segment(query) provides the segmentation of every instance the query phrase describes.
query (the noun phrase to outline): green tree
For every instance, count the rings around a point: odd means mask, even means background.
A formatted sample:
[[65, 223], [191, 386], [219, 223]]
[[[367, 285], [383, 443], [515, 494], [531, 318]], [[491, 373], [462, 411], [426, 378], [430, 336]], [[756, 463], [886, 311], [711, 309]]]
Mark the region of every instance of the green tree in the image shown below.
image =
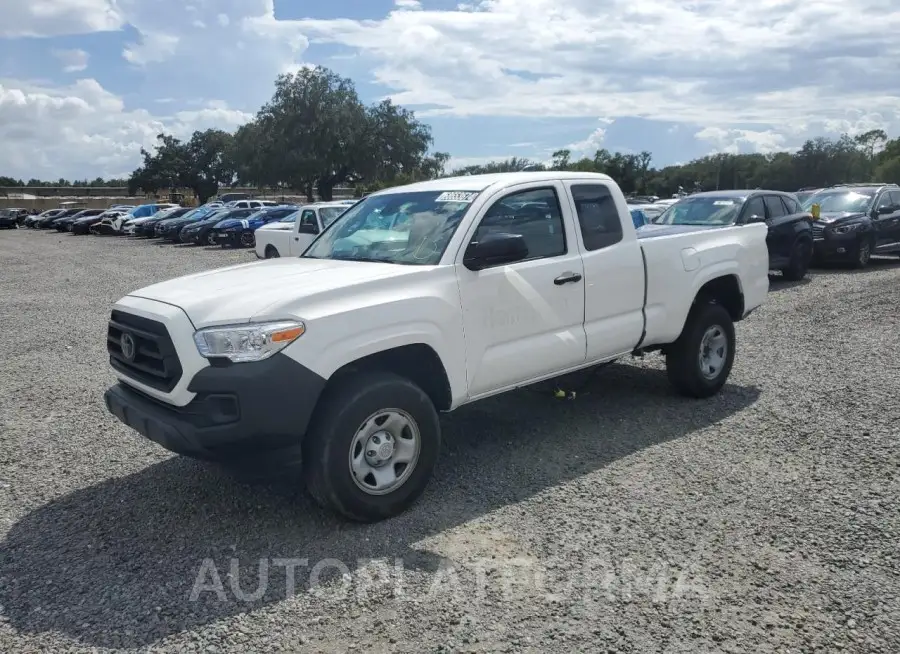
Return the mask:
[[236, 167], [232, 157], [233, 149], [233, 136], [221, 130], [209, 129], [202, 132], [195, 131], [186, 146], [188, 161], [187, 187], [193, 190], [201, 204], [218, 193], [220, 186], [229, 186], [233, 184], [236, 174]]

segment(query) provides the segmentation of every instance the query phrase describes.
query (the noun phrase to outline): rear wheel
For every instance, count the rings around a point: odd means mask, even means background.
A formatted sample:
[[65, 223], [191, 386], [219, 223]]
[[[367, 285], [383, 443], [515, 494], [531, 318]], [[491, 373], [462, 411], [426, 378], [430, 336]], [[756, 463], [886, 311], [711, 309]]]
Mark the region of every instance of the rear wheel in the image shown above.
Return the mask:
[[304, 476], [310, 493], [320, 505], [355, 521], [373, 522], [401, 514], [421, 495], [430, 479], [440, 448], [440, 429], [437, 411], [427, 394], [413, 382], [389, 372], [358, 373], [336, 382], [323, 396], [304, 440], [303, 459]]
[[691, 397], [702, 398], [712, 396], [723, 387], [730, 373], [735, 355], [735, 333], [732, 319], [727, 310], [719, 304], [699, 300], [690, 311], [681, 335], [668, 349], [666, 363], [669, 380], [680, 394]]
[[790, 281], [801, 281], [807, 274], [812, 257], [812, 243], [806, 239], [801, 239], [794, 245], [788, 266], [782, 271], [784, 279]]

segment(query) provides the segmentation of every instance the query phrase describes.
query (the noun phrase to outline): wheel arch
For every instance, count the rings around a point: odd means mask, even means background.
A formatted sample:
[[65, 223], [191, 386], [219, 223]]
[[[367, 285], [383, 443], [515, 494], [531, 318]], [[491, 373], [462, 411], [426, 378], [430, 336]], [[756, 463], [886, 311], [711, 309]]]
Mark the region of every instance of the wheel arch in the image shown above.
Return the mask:
[[326, 388], [338, 383], [349, 375], [365, 372], [374, 372], [381, 371], [394, 373], [415, 383], [427, 394], [439, 411], [447, 411], [452, 407], [453, 395], [450, 380], [441, 358], [431, 346], [424, 343], [411, 343], [392, 347], [360, 357], [340, 367], [329, 377]]

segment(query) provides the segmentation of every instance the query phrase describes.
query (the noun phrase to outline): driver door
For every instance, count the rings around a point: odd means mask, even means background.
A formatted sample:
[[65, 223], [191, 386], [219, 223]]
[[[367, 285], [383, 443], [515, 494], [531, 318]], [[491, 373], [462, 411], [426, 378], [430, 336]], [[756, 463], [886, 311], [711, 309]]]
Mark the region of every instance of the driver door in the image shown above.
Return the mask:
[[474, 271], [467, 269], [462, 262], [466, 247], [461, 248], [456, 264], [466, 340], [468, 385], [470, 397], [482, 396], [582, 364], [586, 361], [586, 336], [584, 326], [585, 293], [583, 264], [564, 186], [558, 182], [543, 182], [519, 186], [492, 199], [476, 221], [477, 228], [468, 237], [466, 246], [489, 232], [521, 233], [529, 248], [530, 256], [525, 260]]
[[884, 191], [876, 203], [873, 224], [876, 236], [875, 252], [892, 252], [900, 249], [900, 191]]
[[297, 220], [290, 246], [290, 252], [291, 256], [299, 256], [306, 250], [320, 232], [317, 212], [313, 209], [304, 209]]

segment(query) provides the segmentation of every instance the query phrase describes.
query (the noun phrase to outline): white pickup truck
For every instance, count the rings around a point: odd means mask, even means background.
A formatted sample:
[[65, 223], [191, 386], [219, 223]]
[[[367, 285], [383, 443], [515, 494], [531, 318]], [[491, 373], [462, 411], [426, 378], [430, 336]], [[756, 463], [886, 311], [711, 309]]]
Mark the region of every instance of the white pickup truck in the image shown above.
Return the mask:
[[299, 469], [316, 501], [354, 520], [371, 521], [393, 516], [408, 507], [425, 489], [440, 449], [439, 412], [631, 354], [661, 349], [676, 391], [697, 398], [713, 396], [727, 381], [735, 353], [735, 324], [763, 303], [768, 293], [767, 226], [761, 223], [725, 227], [673, 226], [636, 233], [623, 193], [609, 176], [574, 172], [528, 172], [440, 179], [374, 193], [352, 207], [320, 234], [303, 255], [232, 266], [152, 285], [125, 296], [114, 305], [107, 335], [110, 363], [119, 381], [104, 394], [107, 408], [124, 423], [175, 453], [266, 471]]
[[255, 231], [255, 251], [258, 258], [275, 258], [283, 256], [300, 256], [306, 249], [325, 228], [352, 205], [355, 201], [338, 201], [314, 204], [303, 206], [296, 212], [280, 220], [263, 226]]

